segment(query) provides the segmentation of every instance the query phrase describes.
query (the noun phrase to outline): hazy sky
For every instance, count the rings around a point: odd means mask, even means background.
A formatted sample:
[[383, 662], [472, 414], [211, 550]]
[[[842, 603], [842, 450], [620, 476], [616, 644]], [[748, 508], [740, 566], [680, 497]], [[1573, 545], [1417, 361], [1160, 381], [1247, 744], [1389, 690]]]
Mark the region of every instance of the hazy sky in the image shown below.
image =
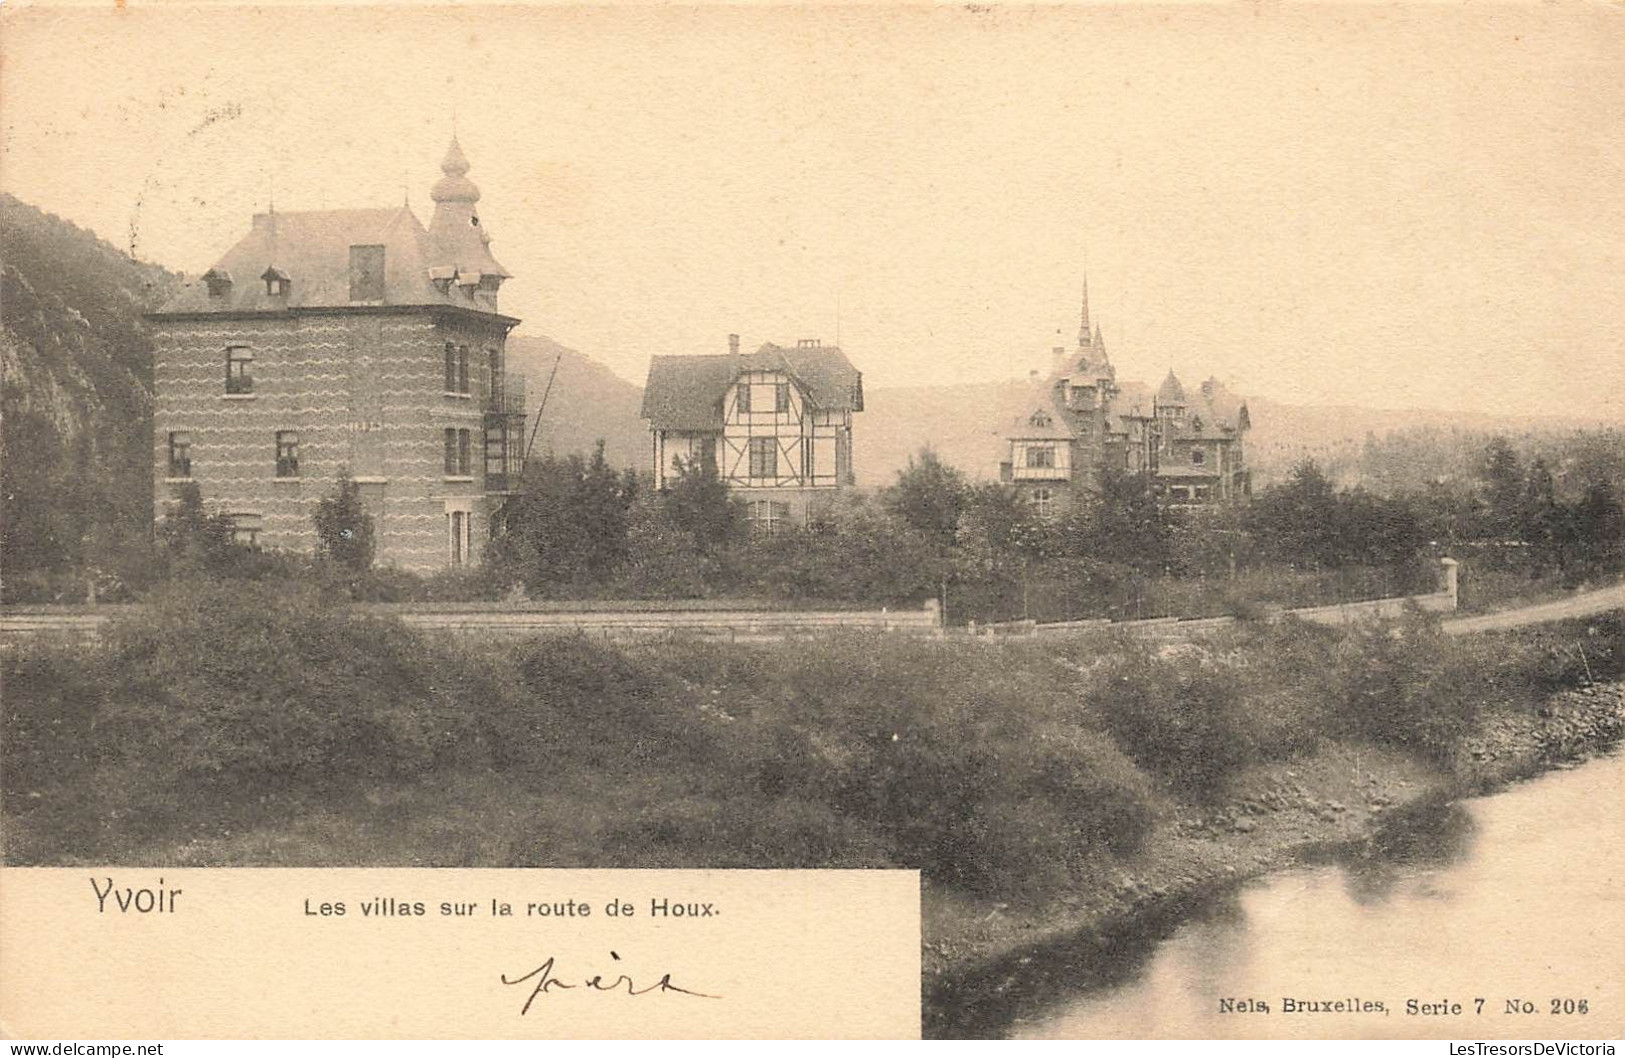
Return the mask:
[[839, 337], [871, 387], [1018, 377], [1076, 334], [1078, 292], [1087, 265], [1093, 305], [1121, 374], [1154, 382], [1172, 365], [1190, 382], [1215, 373], [1242, 392], [1294, 401], [1625, 417], [1625, 6], [1445, 7], [652, 8], [158, 8], [130, 0], [127, 7], [0, 9], [1, 187], [160, 264], [197, 274], [240, 237], [272, 188], [280, 210], [397, 204], [405, 194], [423, 221], [455, 113], [496, 255], [515, 275], [502, 292], [504, 311], [641, 383], [650, 354], [722, 352], [732, 330], [747, 343]]

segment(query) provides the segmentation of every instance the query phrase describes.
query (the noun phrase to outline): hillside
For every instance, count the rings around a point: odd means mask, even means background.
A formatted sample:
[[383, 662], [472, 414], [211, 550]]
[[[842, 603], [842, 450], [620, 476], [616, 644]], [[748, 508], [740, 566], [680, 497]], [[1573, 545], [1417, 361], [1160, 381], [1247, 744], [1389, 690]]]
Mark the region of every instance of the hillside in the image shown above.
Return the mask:
[[[1529, 439], [1598, 425], [1580, 420], [1502, 416], [1431, 409], [1375, 409], [1345, 406], [1290, 405], [1263, 398], [1248, 398], [1252, 426], [1247, 449], [1258, 487], [1281, 479], [1300, 461], [1313, 457], [1339, 484], [1379, 487], [1414, 486], [1424, 476], [1460, 477], [1471, 473], [1484, 438], [1496, 434]], [[855, 442], [860, 485], [887, 485], [921, 447], [929, 444], [943, 460], [982, 480], [996, 477], [999, 462], [1007, 457], [1001, 429], [1017, 412], [1024, 385], [1016, 382], [867, 390], [865, 411], [856, 417]], [[1402, 434], [1437, 435], [1429, 468], [1418, 467], [1403, 480], [1373, 480], [1367, 450], [1370, 437], [1380, 449], [1382, 439]]]
[[[1517, 447], [1539, 449], [1533, 440], [1596, 425], [1582, 421], [1422, 409], [1383, 409], [1285, 404], [1262, 397], [1248, 399], [1253, 424], [1248, 449], [1259, 488], [1283, 478], [1298, 462], [1313, 457], [1339, 485], [1364, 484], [1380, 490], [1417, 487], [1424, 479], [1470, 477], [1485, 439], [1496, 433], [1532, 442]], [[1010, 382], [867, 389], [864, 411], [854, 417], [855, 469], [860, 487], [890, 485], [912, 456], [927, 446], [975, 479], [992, 480], [1007, 452], [1002, 428], [1019, 413], [1026, 384]], [[514, 336], [509, 343], [510, 366], [529, 375], [529, 407], [535, 411], [556, 357], [563, 355], [536, 445], [536, 452], [588, 452], [601, 436], [612, 466], [646, 468], [647, 429], [639, 414], [642, 390], [588, 357], [542, 336]], [[1388, 441], [1403, 436], [1403, 445]]]
[[116, 565], [121, 540], [145, 535], [150, 523], [151, 340], [140, 314], [164, 300], [179, 280], [162, 268], [137, 262], [88, 231], [6, 195], [0, 195], [0, 409], [3, 418], [3, 535], [0, 546], [7, 595], [55, 593], [47, 584], [85, 566]]
[[648, 430], [640, 415], [642, 389], [618, 376], [588, 356], [562, 346], [548, 337], [536, 335], [513, 335], [506, 345], [509, 369], [527, 376], [528, 430], [537, 428], [536, 415], [556, 360], [558, 370], [537, 431], [533, 454], [590, 452], [600, 438], [604, 440], [607, 461], [616, 468], [636, 467], [641, 473], [647, 470]]

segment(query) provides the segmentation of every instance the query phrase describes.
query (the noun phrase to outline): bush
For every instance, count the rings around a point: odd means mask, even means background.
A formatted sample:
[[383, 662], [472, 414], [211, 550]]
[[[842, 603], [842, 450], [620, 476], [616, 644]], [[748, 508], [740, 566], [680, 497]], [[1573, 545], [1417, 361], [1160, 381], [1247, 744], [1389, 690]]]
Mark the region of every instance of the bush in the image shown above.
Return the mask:
[[1414, 609], [1399, 625], [1370, 622], [1353, 629], [1335, 651], [1332, 678], [1337, 709], [1332, 722], [1338, 734], [1410, 751], [1437, 761], [1447, 761], [1464, 736], [1471, 730], [1486, 706], [1488, 693], [1495, 687], [1497, 670], [1504, 664], [1509, 672], [1523, 671], [1511, 658], [1485, 648], [1485, 641], [1451, 640], [1439, 630], [1437, 620]]
[[926, 877], [974, 891], [1012, 893], [1040, 887], [1074, 869], [1080, 857], [1131, 852], [1144, 840], [1158, 812], [1158, 799], [1143, 775], [1107, 740], [1083, 724], [1056, 669], [1044, 669], [1036, 652], [1027, 663], [988, 668], [984, 658], [957, 645], [854, 637], [829, 640], [769, 658], [753, 676], [756, 694], [739, 696], [728, 704], [739, 715], [734, 767], [751, 775], [756, 795], [818, 803], [876, 828], [892, 850], [893, 862], [922, 870]]
[[318, 555], [354, 577], [365, 574], [373, 565], [375, 549], [374, 521], [362, 502], [360, 488], [347, 473], [341, 473], [333, 494], [320, 500], [313, 515]]
[[1129, 652], [1097, 677], [1088, 701], [1113, 738], [1129, 757], [1180, 795], [1202, 801], [1218, 799], [1228, 778], [1263, 756], [1245, 699], [1249, 689], [1244, 674], [1233, 667], [1203, 666], [1187, 656], [1162, 660], [1142, 649]]

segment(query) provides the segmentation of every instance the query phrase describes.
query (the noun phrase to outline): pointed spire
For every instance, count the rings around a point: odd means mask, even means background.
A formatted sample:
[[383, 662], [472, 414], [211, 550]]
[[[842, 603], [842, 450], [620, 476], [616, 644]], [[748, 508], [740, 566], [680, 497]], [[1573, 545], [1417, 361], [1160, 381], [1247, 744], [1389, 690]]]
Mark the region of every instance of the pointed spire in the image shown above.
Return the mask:
[[1079, 336], [1079, 348], [1088, 348], [1090, 343], [1090, 319], [1087, 275], [1085, 275], [1082, 292], [1081, 322]]
[[1103, 335], [1099, 322], [1095, 323], [1093, 335], [1093, 346], [1102, 360], [1106, 357]]

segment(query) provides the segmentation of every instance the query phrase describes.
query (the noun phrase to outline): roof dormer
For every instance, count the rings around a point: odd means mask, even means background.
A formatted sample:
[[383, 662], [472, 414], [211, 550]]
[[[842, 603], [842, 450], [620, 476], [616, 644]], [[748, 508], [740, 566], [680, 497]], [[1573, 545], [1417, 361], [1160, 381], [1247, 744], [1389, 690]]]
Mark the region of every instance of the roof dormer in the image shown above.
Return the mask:
[[210, 298], [222, 297], [230, 293], [233, 283], [230, 273], [221, 269], [211, 268], [201, 278], [207, 286]]
[[260, 278], [266, 285], [266, 292], [268, 296], [277, 297], [286, 297], [291, 291], [291, 279], [288, 274], [274, 266], [269, 266]]

